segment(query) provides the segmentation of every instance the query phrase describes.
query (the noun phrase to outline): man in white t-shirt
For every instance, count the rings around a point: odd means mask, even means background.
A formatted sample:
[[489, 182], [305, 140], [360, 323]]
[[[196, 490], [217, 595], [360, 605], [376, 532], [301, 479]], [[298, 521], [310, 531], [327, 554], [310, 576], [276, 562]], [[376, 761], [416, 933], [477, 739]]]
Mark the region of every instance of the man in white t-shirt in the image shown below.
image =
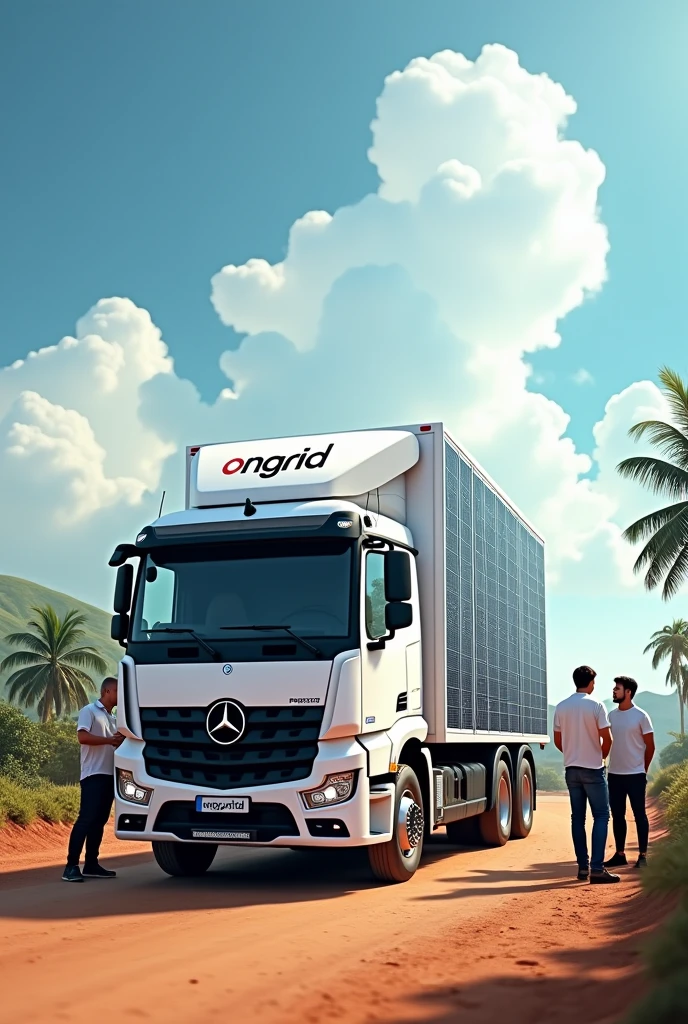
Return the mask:
[[[578, 879], [597, 884], [620, 882], [620, 876], [611, 873], [603, 866], [609, 819], [609, 799], [603, 760], [609, 752], [612, 742], [606, 710], [601, 702], [592, 697], [596, 674], [590, 666], [580, 666], [573, 671], [573, 678], [576, 692], [558, 704], [555, 710], [553, 728], [555, 746], [564, 754], [565, 774], [571, 802], [572, 837], [578, 865]], [[589, 856], [586, 831], [586, 810], [589, 802], [593, 817], [592, 848]]]
[[614, 856], [606, 862], [606, 866], [621, 866], [627, 864], [625, 845], [627, 833], [626, 816], [626, 803], [629, 798], [637, 829], [639, 854], [635, 867], [645, 867], [649, 836], [649, 824], [646, 811], [646, 795], [647, 773], [655, 752], [653, 727], [649, 715], [633, 703], [638, 683], [630, 677], [620, 676], [614, 679], [613, 700], [617, 707], [608, 714], [614, 743], [608, 765], [608, 780], [609, 796], [616, 850]]
[[[114, 798], [114, 750], [125, 738], [118, 731], [113, 711], [117, 703], [117, 679], [110, 677], [103, 680], [99, 699], [81, 709], [77, 725], [77, 736], [80, 744], [81, 766], [80, 779], [81, 793], [79, 813], [70, 836], [67, 861], [62, 878], [69, 882], [83, 882], [85, 878], [109, 879], [116, 877], [116, 872], [104, 868], [97, 862], [105, 825], [110, 815]], [[79, 862], [85, 842], [86, 847], [84, 870], [80, 871]]]

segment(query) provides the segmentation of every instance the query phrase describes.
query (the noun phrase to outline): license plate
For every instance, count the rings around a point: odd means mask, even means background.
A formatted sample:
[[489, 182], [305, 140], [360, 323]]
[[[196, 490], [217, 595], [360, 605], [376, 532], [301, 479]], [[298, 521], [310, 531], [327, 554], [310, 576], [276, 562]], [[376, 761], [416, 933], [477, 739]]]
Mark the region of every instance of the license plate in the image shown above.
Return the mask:
[[192, 837], [195, 839], [201, 839], [219, 841], [249, 841], [254, 840], [256, 836], [256, 832], [252, 830], [222, 830], [214, 829], [202, 830], [192, 830]]
[[230, 796], [226, 797], [208, 796], [196, 796], [195, 809], [198, 812], [211, 813], [248, 813], [250, 808], [250, 798], [243, 796]]

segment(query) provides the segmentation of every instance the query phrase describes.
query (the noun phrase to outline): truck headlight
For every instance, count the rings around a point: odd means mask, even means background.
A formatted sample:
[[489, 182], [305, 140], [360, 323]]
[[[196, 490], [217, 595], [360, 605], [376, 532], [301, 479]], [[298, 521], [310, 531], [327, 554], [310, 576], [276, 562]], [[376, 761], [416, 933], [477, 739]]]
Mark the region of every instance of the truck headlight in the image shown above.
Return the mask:
[[150, 801], [153, 790], [136, 783], [133, 775], [130, 771], [118, 768], [117, 771], [117, 787], [119, 795], [124, 800], [138, 804], [147, 805]]
[[327, 775], [324, 781], [318, 788], [303, 792], [302, 797], [307, 808], [313, 809], [341, 803], [349, 799], [354, 792], [356, 776], [356, 772], [351, 771]]

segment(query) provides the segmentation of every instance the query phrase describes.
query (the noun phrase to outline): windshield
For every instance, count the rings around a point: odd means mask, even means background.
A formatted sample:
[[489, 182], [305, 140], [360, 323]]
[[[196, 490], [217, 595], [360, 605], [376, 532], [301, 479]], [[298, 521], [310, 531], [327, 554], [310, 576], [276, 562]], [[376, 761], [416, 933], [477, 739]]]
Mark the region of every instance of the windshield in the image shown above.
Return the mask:
[[[227, 629], [223, 627], [286, 626], [300, 636], [339, 638], [349, 636], [352, 557], [352, 544], [343, 540], [232, 542], [220, 545], [183, 545], [161, 549], [147, 555], [140, 576], [133, 625], [132, 640], [171, 642], [164, 629], [188, 629], [205, 638], [228, 641], [257, 636], [250, 628]], [[180, 633], [179, 639], [189, 641], [190, 637]]]

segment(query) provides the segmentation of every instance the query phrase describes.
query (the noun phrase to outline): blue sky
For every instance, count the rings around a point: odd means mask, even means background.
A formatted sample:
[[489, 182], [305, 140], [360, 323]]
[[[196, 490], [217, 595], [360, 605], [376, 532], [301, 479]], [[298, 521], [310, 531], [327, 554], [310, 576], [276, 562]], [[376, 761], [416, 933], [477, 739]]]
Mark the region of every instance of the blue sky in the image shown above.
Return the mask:
[[[680, 0], [558, 3], [358, 2], [343, 4], [263, 2], [250, 5], [214, 0], [193, 5], [171, 0], [96, 5], [78, 0], [58, 5], [28, 1], [5, 8], [0, 77], [9, 108], [4, 130], [4, 190], [0, 355], [5, 364], [72, 331], [75, 318], [103, 295], [126, 295], [149, 308], [175, 354], [178, 369], [210, 397], [222, 386], [216, 360], [233, 340], [208, 303], [208, 276], [229, 260], [239, 263], [256, 254], [272, 261], [282, 256], [289, 225], [309, 208], [333, 210], [375, 188], [375, 170], [365, 157], [375, 100], [386, 74], [418, 55], [452, 47], [474, 58], [485, 42], [501, 41], [518, 51], [523, 65], [561, 81], [579, 104], [570, 128], [577, 138], [602, 154], [608, 174], [599, 198], [612, 243], [608, 282], [600, 296], [569, 315], [562, 328], [564, 345], [533, 360], [544, 390], [574, 415], [570, 433], [585, 451], [608, 395], [634, 380], [654, 377], [658, 357], [677, 364], [683, 350], [682, 245], [688, 231], [688, 209], [683, 196], [688, 137], [680, 128], [688, 84], [684, 54], [688, 9]], [[595, 384], [576, 387], [570, 377], [582, 367], [592, 374]]]
[[[158, 459], [229, 421], [212, 405], [230, 380], [292, 365], [256, 309], [247, 314], [256, 338], [236, 353], [244, 332], [223, 324], [210, 300], [211, 279], [222, 267], [260, 257], [273, 265], [286, 257], [291, 225], [310, 210], [338, 211], [378, 189], [378, 170], [367, 156], [376, 104], [387, 76], [413, 59], [450, 48], [475, 61], [485, 43], [501, 43], [517, 52], [522, 67], [560, 82], [578, 104], [565, 135], [598, 152], [607, 172], [597, 198], [610, 241], [606, 284], [558, 322], [562, 345], [523, 357], [534, 369], [529, 388], [551, 398], [572, 418], [567, 432], [581, 454], [594, 451], [592, 431], [612, 397], [655, 375], [660, 362], [683, 368], [683, 240], [688, 233], [684, 182], [688, 143], [682, 124], [688, 81], [684, 52], [688, 7], [680, 1], [487, 2], [264, 2], [248, 5], [210, 0], [192, 6], [179, 0], [51, 5], [27, 0], [4, 10], [0, 44], [0, 86], [5, 97], [2, 236], [0, 366], [75, 333], [75, 322], [104, 297], [123, 296], [148, 312], [169, 346], [176, 377], [151, 339], [147, 355], [153, 368], [131, 399], [131, 410], [142, 408], [140, 448], [155, 447]], [[634, 412], [656, 398], [643, 389], [621, 399], [607, 426], [613, 442], [600, 462], [574, 472], [608, 480], [574, 518], [583, 519], [613, 497], [617, 507], [602, 532], [592, 533], [571, 561], [578, 574], [550, 590], [550, 630], [553, 671], [559, 679], [580, 646], [575, 638], [601, 622], [589, 656], [612, 673], [623, 650], [633, 648], [633, 665], [642, 670], [637, 640], [672, 614], [656, 600], [612, 586], [598, 548], [605, 530], [625, 526], [634, 498], [608, 484]], [[162, 475], [125, 465], [134, 449], [109, 441], [96, 413], [79, 408], [106, 454], [98, 500], [77, 515], [81, 547], [62, 521], [54, 536], [45, 524], [45, 550], [7, 552], [5, 568], [106, 605], [110, 581], [81, 551], [99, 552], [134, 529], [158, 502], [160, 489], [179, 470], [173, 454]], [[530, 484], [528, 459], [499, 461], [499, 437], [483, 459], [521, 504], [544, 524], [567, 513], [561, 494], [553, 503], [539, 490], [551, 467], [574, 457], [555, 447]], [[354, 264], [332, 289], [331, 308], [348, 292], [351, 305], [361, 309], [361, 337], [376, 318], [370, 282], [357, 287]], [[21, 385], [68, 410], [75, 409], [73, 364], [60, 383]], [[38, 484], [28, 475], [18, 478], [17, 522], [24, 522]], [[255, 402], [234, 425], [250, 434], [268, 406]], [[424, 325], [408, 358], [420, 366], [427, 341]], [[326, 355], [310, 361], [314, 387], [321, 390]], [[374, 287], [393, 301], [400, 283], [380, 278]], [[232, 295], [223, 299], [228, 324], [241, 324]], [[17, 421], [16, 405], [4, 416], [0, 401], [0, 433]], [[276, 432], [292, 433], [292, 421], [283, 411]], [[32, 426], [51, 414], [32, 405]], [[192, 400], [187, 380], [197, 387], [207, 407]], [[420, 310], [409, 298], [409, 323]], [[173, 431], [177, 409], [185, 429]], [[592, 379], [575, 383], [581, 369]]]

